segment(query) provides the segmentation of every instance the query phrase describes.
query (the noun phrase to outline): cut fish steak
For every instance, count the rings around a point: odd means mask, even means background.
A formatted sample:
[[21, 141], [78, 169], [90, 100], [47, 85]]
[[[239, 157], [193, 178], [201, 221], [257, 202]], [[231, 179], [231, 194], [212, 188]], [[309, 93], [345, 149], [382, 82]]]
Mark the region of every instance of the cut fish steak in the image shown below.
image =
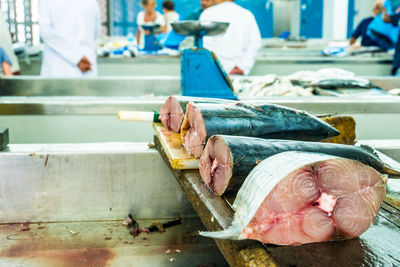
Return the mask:
[[192, 97], [176, 96], [170, 96], [163, 104], [160, 110], [160, 114], [159, 118], [166, 129], [174, 132], [179, 133], [184, 116], [187, 104], [190, 102], [199, 103], [229, 103], [233, 101], [229, 100], [222, 99], [202, 98]]
[[385, 185], [387, 178], [371, 167], [356, 161], [318, 153], [294, 152], [284, 152], [266, 159], [252, 171], [239, 191], [233, 206], [235, 213], [232, 225], [228, 228], [219, 232], [200, 232], [204, 236], [222, 239], [254, 239], [266, 243], [281, 245], [297, 245], [358, 237], [367, 230], [377, 215], [385, 194]]
[[259, 164], [263, 160], [274, 155], [284, 152], [291, 151], [298, 151], [320, 153], [356, 160], [372, 167], [381, 173], [388, 174], [395, 176], [400, 176], [400, 163], [394, 161], [383, 156], [379, 156], [378, 152], [369, 147], [363, 146], [362, 147], [346, 145], [314, 142], [310, 142], [286, 140], [275, 140], [236, 136], [214, 135], [208, 141], [200, 160], [200, 164], [199, 168], [201, 176], [206, 185], [217, 194], [221, 195], [229, 191], [235, 191], [241, 186], [251, 170]]
[[320, 119], [305, 112], [277, 105], [269, 104], [262, 104], [258, 106], [237, 102], [226, 104], [218, 104], [204, 103], [196, 104], [191, 102], [187, 105], [185, 117], [181, 129], [181, 136], [182, 142], [188, 152], [198, 158], [201, 156], [205, 145], [208, 138], [215, 134], [243, 136], [276, 139], [304, 140], [311, 141], [318, 141], [339, 135], [338, 131], [327, 123]]

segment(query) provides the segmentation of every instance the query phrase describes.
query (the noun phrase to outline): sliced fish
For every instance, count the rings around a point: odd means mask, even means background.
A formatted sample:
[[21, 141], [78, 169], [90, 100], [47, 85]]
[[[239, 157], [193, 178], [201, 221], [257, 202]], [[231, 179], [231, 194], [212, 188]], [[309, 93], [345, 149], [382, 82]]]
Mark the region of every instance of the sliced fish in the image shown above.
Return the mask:
[[208, 138], [215, 134], [245, 136], [273, 139], [282, 139], [299, 140], [318, 141], [332, 137], [340, 134], [337, 130], [327, 123], [322, 120], [303, 111], [293, 109], [273, 104], [251, 105], [240, 102], [236, 102], [229, 104], [218, 104], [204, 103], [196, 104], [191, 102], [187, 105], [185, 117], [181, 130], [181, 139], [187, 151], [199, 159]]
[[222, 99], [202, 98], [193, 97], [175, 96], [170, 96], [164, 103], [161, 108], [159, 118], [166, 129], [174, 132], [179, 133], [184, 116], [187, 104], [190, 102], [199, 103], [229, 103], [233, 101], [229, 100]]
[[245, 239], [252, 239], [271, 244], [284, 245], [297, 245], [358, 237], [368, 229], [377, 215], [385, 195], [385, 184], [388, 178], [382, 175], [373, 168], [357, 161], [324, 154], [301, 152], [284, 152], [268, 158], [260, 163], [250, 174], [241, 188], [233, 205], [235, 212], [232, 224], [229, 228], [219, 232], [199, 232], [204, 236], [213, 238], [238, 240]]
[[206, 185], [217, 194], [221, 195], [228, 191], [236, 190], [241, 186], [251, 170], [259, 164], [263, 160], [274, 155], [284, 152], [291, 151], [296, 151], [320, 153], [355, 160], [372, 167], [381, 173], [400, 177], [400, 164], [387, 156], [367, 146], [356, 146], [314, 142], [309, 142], [286, 140], [272, 140], [248, 137], [216, 135], [209, 139], [200, 160], [199, 170], [202, 178]]

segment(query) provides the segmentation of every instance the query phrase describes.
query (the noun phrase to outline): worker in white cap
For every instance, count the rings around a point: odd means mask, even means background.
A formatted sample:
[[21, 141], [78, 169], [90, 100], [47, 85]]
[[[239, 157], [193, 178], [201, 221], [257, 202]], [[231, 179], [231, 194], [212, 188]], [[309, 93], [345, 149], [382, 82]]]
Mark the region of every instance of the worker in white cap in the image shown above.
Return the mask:
[[95, 0], [40, 0], [40, 29], [41, 37], [44, 43], [43, 60], [41, 74], [44, 77], [92, 77], [97, 76], [97, 64], [95, 46], [96, 39], [100, 36], [101, 30], [101, 23], [99, 3]]
[[236, 4], [231, 0], [216, 0], [216, 5], [206, 9], [200, 17], [200, 21], [213, 21], [230, 23], [226, 33], [218, 36], [206, 36], [204, 39], [204, 47], [214, 52], [224, 68], [230, 75], [248, 75], [250, 72], [255, 62], [258, 51], [262, 45], [260, 32], [254, 16], [250, 11]]
[[2, 18], [2, 14], [0, 11], [0, 41], [1, 53], [0, 58], [3, 60], [0, 63], [3, 73], [7, 75], [11, 75], [13, 73], [18, 73], [20, 72], [20, 68], [17, 57], [16, 56], [12, 47], [12, 43], [11, 36], [10, 32], [3, 17]]

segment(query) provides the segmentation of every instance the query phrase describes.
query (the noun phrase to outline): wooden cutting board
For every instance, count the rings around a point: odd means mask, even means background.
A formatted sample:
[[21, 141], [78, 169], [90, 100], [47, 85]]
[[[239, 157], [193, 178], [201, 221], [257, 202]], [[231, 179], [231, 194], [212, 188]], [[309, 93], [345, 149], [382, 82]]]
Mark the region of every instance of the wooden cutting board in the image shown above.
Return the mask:
[[158, 138], [165, 151], [165, 153], [173, 170], [184, 170], [199, 169], [199, 160], [189, 155], [189, 154], [185, 149], [181, 141], [180, 134], [169, 131], [160, 123], [153, 123], [153, 126], [156, 132]]

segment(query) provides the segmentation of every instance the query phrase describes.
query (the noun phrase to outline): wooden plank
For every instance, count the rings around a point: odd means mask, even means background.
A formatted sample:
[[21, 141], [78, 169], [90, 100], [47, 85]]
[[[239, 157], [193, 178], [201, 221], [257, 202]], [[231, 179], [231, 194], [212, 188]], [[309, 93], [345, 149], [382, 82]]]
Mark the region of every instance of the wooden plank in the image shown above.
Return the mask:
[[[223, 240], [215, 240], [218, 246], [228, 263], [232, 266], [334, 266], [400, 266], [400, 248], [398, 244], [400, 237], [400, 228], [398, 224], [398, 210], [391, 206], [385, 204], [376, 219], [369, 229], [360, 237], [347, 240], [303, 245], [295, 247], [287, 246], [266, 245], [250, 240], [241, 241]], [[227, 228], [230, 224], [234, 213], [231, 207], [235, 196], [219, 197], [209, 191], [202, 181], [198, 171], [180, 171], [172, 170], [177, 180], [186, 193], [201, 220], [209, 232]], [[169, 163], [159, 139], [155, 138], [155, 144], [167, 164]]]
[[335, 137], [330, 138], [323, 141], [324, 142], [342, 144], [350, 145], [354, 145], [355, 144], [356, 134], [356, 124], [355, 119], [349, 116], [330, 116], [328, 117], [322, 117], [321, 119], [328, 123], [335, 128], [340, 132], [340, 135]]
[[[233, 211], [228, 202], [224, 199], [215, 195], [206, 187], [202, 181], [198, 171], [183, 171], [171, 169], [178, 182], [186, 193], [189, 200], [203, 223], [209, 231], [214, 231], [223, 229], [229, 226], [232, 219]], [[214, 240], [230, 266], [246, 266], [250, 267], [257, 266], [275, 266], [277, 265], [273, 258], [268, 253], [259, 242], [247, 240], [245, 241], [219, 240]], [[169, 160], [166, 155], [165, 151], [157, 137], [154, 141], [157, 148], [166, 162], [169, 166]]]
[[400, 180], [398, 179], [389, 179], [387, 184], [386, 191], [386, 197], [385, 201], [392, 206], [399, 210], [400, 210]]
[[165, 154], [169, 161], [169, 165], [171, 165], [172, 169], [179, 170], [183, 170], [198, 169], [199, 165], [199, 160], [189, 155], [189, 153], [185, 149], [182, 144], [181, 138], [179, 133], [175, 133], [167, 130], [161, 123], [153, 123], [153, 126], [160, 141], [162, 145], [165, 149]]

